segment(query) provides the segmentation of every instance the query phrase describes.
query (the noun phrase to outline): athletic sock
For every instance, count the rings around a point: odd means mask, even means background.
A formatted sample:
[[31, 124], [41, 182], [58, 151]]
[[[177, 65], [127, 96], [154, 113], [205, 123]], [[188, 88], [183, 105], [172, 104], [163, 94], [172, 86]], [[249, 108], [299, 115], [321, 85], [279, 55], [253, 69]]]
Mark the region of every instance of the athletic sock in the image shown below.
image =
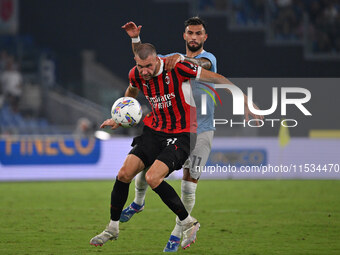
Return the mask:
[[180, 223], [182, 226], [187, 224], [193, 221], [192, 217], [189, 215], [184, 219], [182, 221], [181, 219]]
[[[194, 206], [195, 202], [195, 194], [197, 186], [197, 184], [189, 181], [182, 180], [181, 185], [181, 189], [182, 193], [181, 198], [184, 205], [188, 213], [190, 214]], [[176, 224], [172, 232], [171, 231], [171, 235], [181, 238], [182, 234], [182, 230], [178, 216], [176, 219]]]
[[113, 229], [119, 230], [119, 221], [116, 221], [110, 220], [109, 227], [111, 228], [115, 228]]
[[136, 176], [135, 181], [135, 195], [134, 202], [138, 205], [142, 206], [144, 204], [145, 198], [146, 193], [148, 185], [145, 178], [146, 171], [144, 170], [143, 170]]
[[181, 185], [181, 198], [184, 205], [189, 214], [190, 214], [195, 204], [195, 191], [196, 193], [197, 184], [189, 181], [182, 180]]
[[125, 204], [128, 197], [129, 187], [130, 183], [126, 183], [119, 181], [116, 177], [116, 180], [113, 189], [111, 193], [111, 206], [110, 210], [111, 216], [111, 220], [115, 221], [119, 221], [121, 213], [124, 205]]
[[187, 217], [182, 221], [181, 222], [177, 216], [176, 219], [176, 223], [175, 227], [172, 232], [171, 235], [180, 238], [182, 237], [182, 226], [189, 223], [193, 220], [191, 216], [190, 215]]
[[167, 182], [163, 181], [157, 187], [153, 189], [160, 197], [165, 204], [178, 216], [180, 220], [183, 220], [188, 217], [188, 213], [185, 208], [182, 202], [176, 192]]
[[172, 232], [171, 231], [171, 235], [175, 236], [179, 238], [181, 238], [182, 234], [182, 228], [180, 224], [179, 218], [177, 216], [176, 218], [176, 223], [174, 228]]

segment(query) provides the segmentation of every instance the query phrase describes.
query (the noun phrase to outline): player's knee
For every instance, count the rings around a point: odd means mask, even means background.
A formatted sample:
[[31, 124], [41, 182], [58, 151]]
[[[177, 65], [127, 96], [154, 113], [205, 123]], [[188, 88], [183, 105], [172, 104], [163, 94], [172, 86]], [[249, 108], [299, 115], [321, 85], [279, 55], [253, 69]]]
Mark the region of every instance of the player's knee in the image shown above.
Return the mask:
[[118, 177], [117, 175], [118, 180], [122, 181], [123, 182], [127, 182], [125, 183], [131, 182], [134, 176], [129, 172], [127, 168], [123, 166], [118, 173]]
[[153, 189], [157, 187], [161, 182], [162, 180], [157, 176], [151, 172], [147, 172], [145, 176], [145, 178], [149, 186]]

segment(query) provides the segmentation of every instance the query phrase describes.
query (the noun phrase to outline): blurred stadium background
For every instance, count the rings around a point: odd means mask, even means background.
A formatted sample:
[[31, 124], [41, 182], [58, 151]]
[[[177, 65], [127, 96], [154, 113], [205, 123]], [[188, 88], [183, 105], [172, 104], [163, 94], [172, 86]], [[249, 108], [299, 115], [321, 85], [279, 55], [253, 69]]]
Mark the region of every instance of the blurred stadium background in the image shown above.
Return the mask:
[[[298, 171], [289, 173], [204, 173], [202, 179], [340, 179], [339, 165], [340, 131], [339, 104], [340, 82], [340, 0], [132, 0], [128, 1], [92, 0], [0, 0], [0, 181], [1, 195], [8, 194], [1, 201], [2, 254], [74, 254], [90, 254], [80, 243], [74, 251], [69, 250], [77, 240], [71, 233], [76, 231], [86, 243], [90, 237], [107, 220], [102, 217], [99, 225], [97, 217], [108, 212], [106, 205], [112, 182], [64, 183], [5, 183], [6, 181], [67, 180], [85, 180], [104, 179], [113, 180], [130, 146], [132, 136], [139, 132], [141, 127], [111, 132], [111, 139], [104, 141], [93, 136], [100, 123], [109, 116], [112, 103], [124, 94], [128, 82], [127, 75], [134, 63], [130, 40], [121, 26], [130, 20], [143, 26], [141, 36], [143, 42], [152, 42], [160, 53], [183, 52], [185, 46], [182, 36], [184, 19], [198, 15], [207, 22], [209, 36], [204, 48], [217, 56], [218, 72], [229, 78], [245, 91], [248, 86], [254, 87], [256, 102], [260, 107], [270, 108], [272, 87], [304, 87], [312, 92], [312, 100], [305, 105], [314, 115], [307, 118], [297, 111], [288, 116], [299, 121], [298, 127], [282, 131], [279, 137], [279, 126], [258, 129], [217, 127], [209, 164], [258, 166], [263, 165], [296, 165]], [[206, 181], [198, 195], [200, 204], [214, 208], [221, 220], [221, 226], [230, 226], [226, 219], [234, 219], [234, 225], [220, 229], [211, 225], [201, 254], [225, 254], [225, 248], [232, 254], [338, 254], [339, 214], [339, 181], [293, 182], [238, 182], [224, 181], [213, 198], [224, 198], [221, 194], [235, 194], [241, 190], [242, 196], [226, 203], [227, 211], [223, 200], [212, 199], [208, 194], [217, 183]], [[156, 198], [150, 205], [150, 220], [154, 219], [154, 211], [161, 210], [162, 217], [172, 217]], [[51, 221], [56, 225], [65, 222], [55, 233], [54, 239], [41, 233], [50, 227]], [[144, 243], [133, 243], [149, 254], [157, 254], [163, 247], [151, 248]], [[216, 109], [216, 117], [229, 119], [229, 110], [218, 105]], [[25, 205], [27, 225], [16, 223], [23, 209], [14, 203]], [[209, 225], [211, 217], [202, 206], [195, 211]], [[22, 239], [22, 229], [28, 230], [29, 246], [25, 251]], [[59, 209], [52, 218], [46, 217], [55, 205], [54, 201], [58, 202]], [[311, 164], [326, 166], [327, 170], [311, 171]], [[129, 247], [127, 239], [118, 249], [123, 255]], [[231, 96], [221, 95], [225, 106], [231, 106]], [[74, 225], [92, 223], [84, 229], [73, 230], [71, 221]], [[252, 232], [253, 244], [245, 247], [243, 240], [251, 240], [247, 232]], [[274, 232], [277, 236], [272, 243], [262, 246], [261, 240], [271, 240]], [[68, 202], [57, 196], [60, 189], [65, 191]], [[275, 231], [260, 232], [268, 227], [267, 218], [274, 219], [269, 224]], [[67, 211], [83, 216], [76, 219], [71, 215], [60, 216]], [[69, 228], [66, 247], [63, 234], [63, 228]], [[303, 245], [298, 240], [308, 239], [308, 233], [314, 238]], [[169, 231], [173, 224], [161, 218]], [[217, 233], [221, 233], [230, 241], [223, 241]], [[168, 231], [156, 242], [166, 240]], [[147, 112], [146, 100], [139, 98]], [[179, 181], [173, 181], [177, 191], [179, 192]], [[181, 178], [180, 170], [171, 177]], [[244, 225], [237, 225], [240, 214]], [[281, 119], [280, 112], [270, 117]], [[282, 246], [279, 250], [272, 250], [273, 245]], [[146, 236], [154, 236], [149, 228]], [[88, 199], [94, 194], [98, 200]], [[131, 230], [145, 231], [131, 226]], [[91, 215], [81, 207], [89, 208]], [[42, 247], [35, 246], [42, 240]], [[278, 234], [283, 229], [285, 236]], [[290, 228], [284, 228], [287, 221]]]
[[[271, 107], [271, 87], [302, 87], [311, 90], [312, 100], [305, 105], [314, 115], [308, 118], [294, 108], [286, 117], [295, 119], [300, 123], [297, 127], [289, 129], [289, 134], [282, 138], [293, 142], [283, 149], [278, 146], [279, 125], [253, 128], [218, 126], [215, 135], [217, 140], [227, 137], [228, 150], [232, 150], [239, 141], [246, 141], [241, 150], [249, 148], [261, 149], [261, 143], [266, 152], [254, 155], [248, 150], [243, 157], [240, 151], [229, 153], [224, 160], [234, 156], [234, 164], [264, 164], [273, 162], [296, 163], [313, 163], [310, 159], [323, 159], [321, 163], [339, 163], [332, 158], [337, 155], [333, 149], [318, 149], [331, 156], [325, 159], [311, 148], [320, 144], [307, 138], [328, 137], [328, 142], [338, 141], [340, 121], [337, 117], [340, 104], [337, 98], [339, 94], [340, 46], [340, 1], [292, 0], [212, 0], [190, 1], [156, 0], [120, 2], [108, 1], [69, 1], [10, 0], [1, 2], [0, 45], [1, 54], [0, 69], [2, 79], [1, 94], [0, 124], [2, 156], [0, 170], [7, 171], [5, 166], [45, 164], [95, 164], [105, 157], [105, 150], [98, 140], [92, 143], [81, 141], [79, 146], [71, 135], [92, 136], [101, 122], [109, 116], [112, 103], [123, 94], [128, 84], [127, 75], [134, 62], [129, 38], [120, 26], [131, 20], [142, 25], [142, 41], [154, 43], [160, 53], [183, 52], [185, 46], [182, 37], [183, 23], [189, 16], [200, 15], [207, 23], [209, 37], [204, 48], [214, 53], [218, 61], [218, 72], [229, 78], [246, 92], [247, 87], [254, 87], [255, 102], [264, 109]], [[216, 118], [231, 119], [232, 99], [225, 93], [220, 93], [225, 105], [216, 107]], [[140, 128], [121, 129], [111, 133], [113, 137], [132, 136], [140, 132]], [[293, 141], [299, 141], [300, 146], [309, 148], [299, 162], [294, 161], [290, 155], [301, 155]], [[124, 155], [128, 151], [130, 138], [125, 147], [121, 146], [119, 155]], [[248, 137], [267, 138], [269, 145], [262, 139], [250, 143]], [[270, 118], [282, 119], [279, 109]], [[147, 113], [147, 103], [141, 95], [140, 100]], [[7, 173], [9, 178], [18, 167], [14, 167]], [[78, 148], [88, 149], [82, 155]], [[95, 155], [91, 162], [88, 155]], [[303, 142], [294, 138], [306, 138]], [[164, 9], [170, 14], [164, 16]], [[251, 161], [252, 156], [259, 160]], [[30, 171], [22, 170], [29, 175]], [[317, 145], [308, 145], [312, 142]]]

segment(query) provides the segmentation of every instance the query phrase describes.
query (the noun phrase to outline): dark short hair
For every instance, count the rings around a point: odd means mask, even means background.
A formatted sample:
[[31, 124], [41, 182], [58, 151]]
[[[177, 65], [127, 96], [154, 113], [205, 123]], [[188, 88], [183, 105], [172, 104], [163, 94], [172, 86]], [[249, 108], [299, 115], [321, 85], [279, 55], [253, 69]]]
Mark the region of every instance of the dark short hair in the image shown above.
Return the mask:
[[188, 19], [184, 22], [184, 28], [186, 29], [187, 26], [192, 25], [202, 25], [205, 30], [205, 32], [207, 32], [206, 27], [205, 21], [203, 21], [200, 17], [196, 16], [194, 17], [192, 17]]
[[155, 46], [149, 43], [143, 43], [139, 45], [135, 51], [135, 55], [138, 55], [140, 59], [144, 60], [150, 56], [151, 55], [157, 55], [157, 54]]

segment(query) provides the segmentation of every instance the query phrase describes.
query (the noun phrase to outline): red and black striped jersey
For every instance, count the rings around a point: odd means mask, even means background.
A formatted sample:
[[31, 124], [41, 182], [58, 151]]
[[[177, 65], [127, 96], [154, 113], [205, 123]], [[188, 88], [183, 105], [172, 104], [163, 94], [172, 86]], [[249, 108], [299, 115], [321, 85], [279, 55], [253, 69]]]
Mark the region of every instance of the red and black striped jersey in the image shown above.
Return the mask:
[[160, 58], [161, 64], [160, 69], [157, 75], [147, 81], [141, 77], [136, 66], [130, 70], [129, 75], [130, 86], [138, 88], [141, 90], [150, 104], [152, 109], [152, 114], [148, 117], [144, 117], [144, 124], [154, 130], [169, 133], [196, 132], [197, 127], [196, 112], [196, 107], [192, 95], [191, 86], [189, 82], [191, 78], [199, 78], [201, 67], [198, 66], [185, 61], [177, 63], [175, 67], [172, 71], [168, 72], [164, 69], [164, 60]]

